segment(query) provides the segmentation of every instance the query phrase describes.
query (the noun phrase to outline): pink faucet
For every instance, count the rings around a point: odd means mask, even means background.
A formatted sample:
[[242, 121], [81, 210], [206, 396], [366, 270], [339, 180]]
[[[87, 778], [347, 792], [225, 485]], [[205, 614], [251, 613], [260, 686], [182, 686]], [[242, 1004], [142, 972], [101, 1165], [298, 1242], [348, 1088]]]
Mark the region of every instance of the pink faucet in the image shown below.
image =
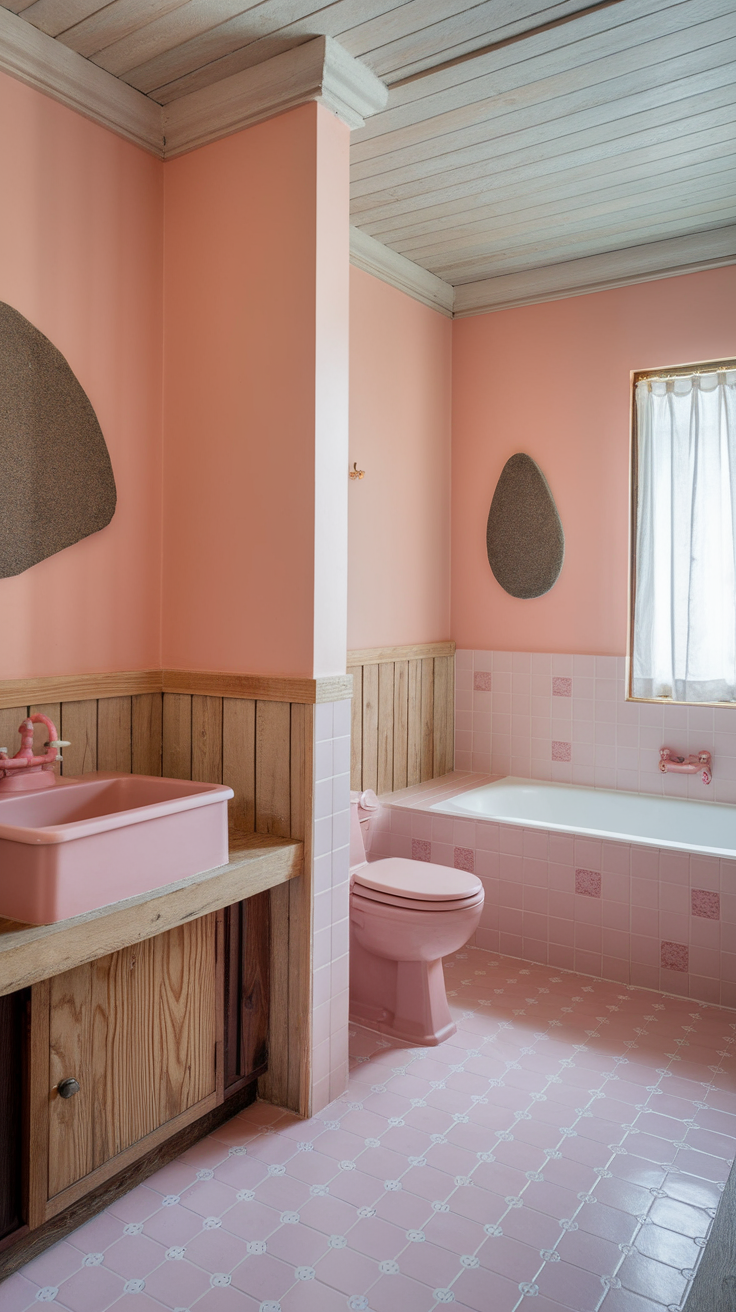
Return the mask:
[[[18, 731], [21, 736], [21, 747], [14, 757], [8, 757], [8, 748], [0, 748], [0, 792], [31, 790], [51, 786], [55, 783], [54, 763], [61, 760], [57, 749], [71, 744], [59, 740], [56, 728], [52, 721], [43, 714], [35, 713], [22, 722]], [[42, 755], [35, 755], [33, 747], [33, 725], [40, 722], [48, 728], [49, 740], [45, 745], [47, 751]]]
[[711, 755], [707, 750], [686, 757], [675, 755], [669, 748], [663, 747], [660, 751], [659, 770], [664, 773], [669, 772], [688, 774], [695, 774], [702, 770], [701, 778], [704, 784], [709, 785], [712, 779], [712, 764]]

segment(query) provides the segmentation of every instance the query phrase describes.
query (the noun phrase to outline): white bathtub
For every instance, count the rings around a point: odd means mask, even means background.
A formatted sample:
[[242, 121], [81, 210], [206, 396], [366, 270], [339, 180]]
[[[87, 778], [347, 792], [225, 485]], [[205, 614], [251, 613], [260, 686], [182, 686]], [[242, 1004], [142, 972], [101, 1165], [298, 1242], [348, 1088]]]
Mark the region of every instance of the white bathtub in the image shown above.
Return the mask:
[[736, 806], [534, 781], [519, 778], [507, 777], [435, 803], [431, 808], [435, 812], [552, 831], [558, 831], [736, 859]]

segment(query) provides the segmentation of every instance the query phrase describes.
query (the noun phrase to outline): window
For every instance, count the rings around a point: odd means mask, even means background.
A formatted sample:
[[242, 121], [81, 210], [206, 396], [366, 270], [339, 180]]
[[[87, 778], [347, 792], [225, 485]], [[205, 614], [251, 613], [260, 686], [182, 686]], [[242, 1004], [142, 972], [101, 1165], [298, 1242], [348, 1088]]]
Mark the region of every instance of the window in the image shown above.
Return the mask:
[[667, 371], [634, 375], [633, 518], [633, 566], [631, 658], [631, 697], [693, 703], [736, 703], [736, 360]]

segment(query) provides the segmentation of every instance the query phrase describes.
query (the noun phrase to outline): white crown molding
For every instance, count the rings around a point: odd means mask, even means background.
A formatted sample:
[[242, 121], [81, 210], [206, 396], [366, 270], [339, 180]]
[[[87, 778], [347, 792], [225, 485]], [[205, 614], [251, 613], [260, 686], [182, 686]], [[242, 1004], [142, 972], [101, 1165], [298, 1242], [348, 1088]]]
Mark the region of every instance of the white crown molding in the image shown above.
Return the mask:
[[385, 107], [388, 89], [367, 67], [345, 52], [331, 37], [318, 37], [245, 71], [179, 99], [165, 108], [4, 8], [0, 7], [0, 70], [27, 84], [161, 158], [170, 158], [313, 100], [323, 104], [352, 128], [363, 126], [365, 118]]
[[349, 55], [330, 37], [320, 36], [273, 58], [172, 102], [163, 111], [165, 146], [165, 158], [171, 158], [310, 101], [322, 103], [352, 128], [364, 126], [365, 118], [385, 107], [388, 89], [368, 68]]
[[142, 94], [4, 8], [0, 8], [0, 70], [36, 89], [151, 152], [161, 157], [163, 132], [161, 107]]
[[447, 317], [453, 318], [454, 290], [452, 286], [435, 275], [355, 227], [350, 228], [350, 262], [357, 267], [391, 285]]
[[736, 224], [539, 268], [455, 286], [454, 317], [465, 317], [552, 300], [588, 294], [631, 284], [697, 272], [736, 263]]

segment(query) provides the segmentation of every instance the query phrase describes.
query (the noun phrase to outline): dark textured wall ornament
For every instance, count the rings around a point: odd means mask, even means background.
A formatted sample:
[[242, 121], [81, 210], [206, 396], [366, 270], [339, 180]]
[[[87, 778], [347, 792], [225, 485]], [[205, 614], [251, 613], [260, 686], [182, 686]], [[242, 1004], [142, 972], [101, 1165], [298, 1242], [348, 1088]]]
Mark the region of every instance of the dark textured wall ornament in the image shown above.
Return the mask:
[[108, 450], [92, 405], [63, 356], [46, 337], [16, 310], [0, 301], [0, 579], [19, 574], [35, 564], [107, 526], [116, 507], [116, 487]]
[[505, 463], [494, 493], [487, 522], [487, 554], [492, 571], [500, 585], [512, 596], [523, 599], [539, 597], [549, 591], [559, 577], [564, 555], [564, 533], [554, 500], [545, 478], [535, 461], [523, 453], [516, 453]]

